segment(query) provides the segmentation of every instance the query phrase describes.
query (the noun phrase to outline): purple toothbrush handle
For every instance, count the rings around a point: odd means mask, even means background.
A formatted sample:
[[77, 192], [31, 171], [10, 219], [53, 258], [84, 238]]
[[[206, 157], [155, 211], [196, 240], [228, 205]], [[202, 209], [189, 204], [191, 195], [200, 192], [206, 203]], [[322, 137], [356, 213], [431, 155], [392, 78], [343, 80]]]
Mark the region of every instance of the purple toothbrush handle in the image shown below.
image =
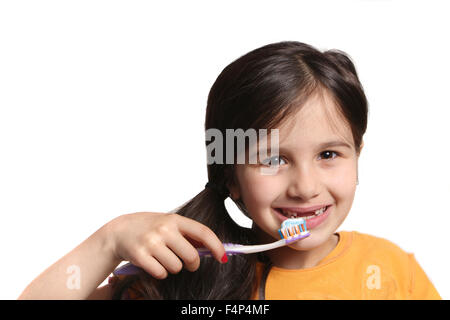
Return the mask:
[[143, 271], [145, 271], [141, 268], [136, 266], [131, 263], [128, 263], [114, 270], [113, 273], [115, 275], [131, 275], [138, 274]]
[[[114, 270], [113, 273], [115, 275], [131, 275], [138, 274], [143, 271], [144, 272], [145, 272], [142, 268], [138, 267], [131, 263], [128, 263]], [[207, 256], [212, 256], [212, 252], [204, 248], [200, 248], [205, 250], [198, 250], [199, 254], [200, 257]], [[227, 251], [227, 255], [230, 255], [238, 253], [238, 252]]]
[[[213, 256], [211, 252], [208, 250], [202, 251], [198, 250], [199, 256], [202, 257], [209, 256]], [[242, 252], [230, 250], [226, 250], [225, 252], [227, 256], [238, 254], [242, 254]]]
[[[142, 268], [138, 267], [131, 263], [127, 263], [113, 271], [113, 275], [133, 275], [138, 274], [141, 272], [145, 272]], [[209, 250], [207, 251], [199, 251], [199, 253], [200, 257], [210, 255], [212, 255], [210, 251]], [[236, 254], [229, 251], [227, 251], [227, 255]]]
[[[207, 256], [213, 256], [212, 252], [209, 249], [205, 248], [197, 248], [197, 250], [199, 254], [200, 257]], [[226, 255], [231, 256], [229, 255], [241, 254], [243, 253], [238, 250], [235, 250], [229, 249], [225, 251]], [[223, 243], [224, 246], [235, 246], [236, 248], [243, 245], [239, 245], [232, 243]]]
[[208, 256], [212, 256], [212, 253], [209, 251], [205, 251], [207, 250], [203, 251], [199, 250], [198, 251], [200, 257]]
[[[131, 263], [128, 263], [114, 270], [113, 273], [115, 275], [131, 275], [138, 274], [143, 271], [144, 272], [145, 272], [142, 268], [138, 267]], [[199, 255], [200, 257], [207, 256], [212, 256], [212, 255], [211, 251], [205, 248], [197, 248], [200, 249], [204, 249], [202, 250], [198, 250]], [[230, 255], [240, 253], [238, 252], [234, 252], [230, 250], [226, 251], [227, 255]]]
[[[128, 263], [114, 270], [113, 273], [115, 275], [130, 275], [137, 274], [143, 271], [146, 272], [141, 268], [136, 266], [131, 263]], [[200, 257], [209, 256], [213, 256], [211, 251], [206, 248], [197, 248]], [[309, 232], [302, 235], [298, 235], [286, 241], [287, 244], [310, 236]], [[243, 254], [242, 251], [229, 249], [225, 251], [228, 256], [239, 254]], [[224, 246], [235, 246], [238, 250], [239, 245], [231, 243], [224, 243]]]

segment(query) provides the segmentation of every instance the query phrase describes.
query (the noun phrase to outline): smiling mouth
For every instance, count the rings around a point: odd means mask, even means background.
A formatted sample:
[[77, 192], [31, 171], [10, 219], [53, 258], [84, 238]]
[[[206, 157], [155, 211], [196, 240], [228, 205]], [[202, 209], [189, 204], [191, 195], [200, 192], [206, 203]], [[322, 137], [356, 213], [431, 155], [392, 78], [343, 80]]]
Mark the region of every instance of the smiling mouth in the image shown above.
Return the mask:
[[300, 218], [300, 217], [306, 220], [317, 217], [323, 214], [330, 206], [329, 205], [321, 208], [317, 210], [308, 212], [304, 212], [302, 213], [289, 210], [280, 208], [276, 208], [275, 210], [282, 215], [288, 218]]

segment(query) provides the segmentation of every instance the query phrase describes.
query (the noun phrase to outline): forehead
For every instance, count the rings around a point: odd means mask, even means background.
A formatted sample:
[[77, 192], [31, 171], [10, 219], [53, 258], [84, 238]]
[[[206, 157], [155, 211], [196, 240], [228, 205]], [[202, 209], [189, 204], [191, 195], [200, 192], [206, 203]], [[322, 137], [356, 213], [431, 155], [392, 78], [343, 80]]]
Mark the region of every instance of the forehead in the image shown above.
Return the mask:
[[280, 146], [284, 146], [307, 147], [331, 141], [342, 141], [354, 146], [352, 131], [350, 126], [332, 97], [327, 91], [322, 90], [314, 93], [290, 118], [285, 121], [278, 127], [279, 131], [279, 136]]

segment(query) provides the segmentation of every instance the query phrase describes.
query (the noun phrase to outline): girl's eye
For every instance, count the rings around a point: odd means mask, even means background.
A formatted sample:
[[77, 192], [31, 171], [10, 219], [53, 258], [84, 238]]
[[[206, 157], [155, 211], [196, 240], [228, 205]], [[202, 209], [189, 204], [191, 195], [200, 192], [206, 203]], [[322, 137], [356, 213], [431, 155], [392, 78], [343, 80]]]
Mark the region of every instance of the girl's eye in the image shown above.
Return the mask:
[[[275, 157], [268, 158], [262, 161], [262, 164], [268, 166], [278, 166], [286, 163], [285, 162], [283, 158], [279, 156], [273, 156]], [[282, 163], [283, 161], [284, 163]]]
[[[338, 153], [334, 151], [328, 150], [323, 152], [319, 155], [324, 156], [325, 160], [329, 160], [333, 159], [338, 156]], [[334, 154], [335, 156], [332, 155]]]

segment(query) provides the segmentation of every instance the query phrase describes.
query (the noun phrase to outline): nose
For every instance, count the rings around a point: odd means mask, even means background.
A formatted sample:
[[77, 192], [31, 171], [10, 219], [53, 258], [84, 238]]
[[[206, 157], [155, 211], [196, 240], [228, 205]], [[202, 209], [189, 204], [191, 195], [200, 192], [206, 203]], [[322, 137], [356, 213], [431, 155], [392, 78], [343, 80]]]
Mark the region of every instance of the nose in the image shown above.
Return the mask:
[[305, 202], [319, 195], [320, 182], [318, 177], [316, 173], [312, 167], [307, 165], [299, 165], [293, 167], [290, 176], [287, 191], [288, 196], [294, 198], [300, 199]]

